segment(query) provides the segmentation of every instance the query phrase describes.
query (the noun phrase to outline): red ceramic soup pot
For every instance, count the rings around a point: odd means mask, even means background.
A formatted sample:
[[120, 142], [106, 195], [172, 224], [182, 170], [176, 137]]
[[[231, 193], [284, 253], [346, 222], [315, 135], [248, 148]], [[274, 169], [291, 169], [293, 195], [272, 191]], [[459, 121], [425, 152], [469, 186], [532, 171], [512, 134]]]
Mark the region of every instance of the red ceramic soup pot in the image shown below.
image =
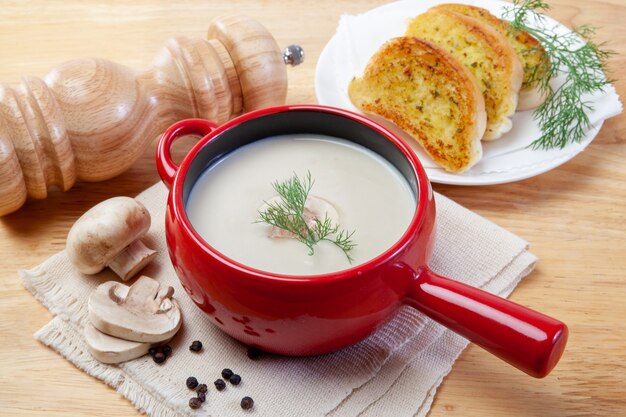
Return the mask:
[[[390, 319], [402, 305], [409, 305], [532, 376], [543, 377], [556, 365], [565, 347], [568, 331], [562, 322], [504, 299], [436, 274], [428, 268], [433, 242], [435, 223], [435, 204], [430, 183], [418, 159], [405, 143], [385, 128], [365, 117], [345, 110], [315, 105], [292, 105], [266, 109], [246, 114], [219, 126], [205, 120], [191, 119], [174, 124], [163, 134], [157, 149], [157, 167], [162, 180], [170, 189], [166, 213], [166, 237], [170, 258], [183, 286], [193, 300], [223, 331], [242, 342], [270, 352], [289, 355], [311, 355], [334, 351], [361, 341]], [[186, 214], [185, 205], [193, 185], [206, 168], [238, 148], [261, 138], [291, 133], [313, 133], [345, 138], [371, 149], [395, 165], [411, 186], [417, 201], [414, 216], [406, 231], [394, 245], [371, 261], [337, 272], [312, 276], [290, 276], [256, 270], [227, 257], [206, 243], [193, 228]], [[202, 137], [179, 166], [172, 161], [170, 150], [173, 142], [186, 134]]]

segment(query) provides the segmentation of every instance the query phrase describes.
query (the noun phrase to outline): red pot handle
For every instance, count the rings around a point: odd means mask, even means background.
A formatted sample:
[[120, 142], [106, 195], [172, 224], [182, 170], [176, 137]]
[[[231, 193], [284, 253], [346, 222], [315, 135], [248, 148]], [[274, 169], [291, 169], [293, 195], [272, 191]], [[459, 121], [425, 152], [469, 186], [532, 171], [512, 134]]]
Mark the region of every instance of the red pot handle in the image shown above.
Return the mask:
[[162, 180], [169, 189], [172, 185], [178, 169], [178, 165], [173, 162], [171, 155], [171, 147], [174, 141], [184, 136], [192, 135], [193, 136], [204, 137], [216, 128], [217, 124], [207, 120], [201, 119], [187, 119], [178, 122], [170, 126], [162, 135], [157, 146], [156, 157], [157, 170]]
[[568, 336], [568, 329], [565, 324], [555, 319], [505, 299], [456, 281], [438, 275], [425, 268], [417, 277], [412, 286], [407, 303], [453, 331], [468, 339], [503, 360], [534, 377], [541, 378], [547, 375], [558, 362], [564, 350]]

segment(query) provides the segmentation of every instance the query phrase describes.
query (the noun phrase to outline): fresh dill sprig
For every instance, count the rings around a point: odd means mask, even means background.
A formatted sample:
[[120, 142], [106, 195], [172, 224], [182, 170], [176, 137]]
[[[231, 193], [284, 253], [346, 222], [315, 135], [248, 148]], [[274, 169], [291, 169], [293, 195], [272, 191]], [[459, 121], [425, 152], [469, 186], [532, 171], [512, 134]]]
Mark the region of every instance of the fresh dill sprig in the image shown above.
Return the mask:
[[[587, 25], [576, 28], [566, 34], [558, 33], [555, 28], [538, 29], [530, 24], [534, 23], [545, 27], [545, 17], [539, 13], [548, 10], [550, 6], [542, 0], [514, 0], [513, 8], [505, 8], [504, 19], [509, 21], [513, 30], [525, 31], [539, 41], [546, 53], [543, 60], [532, 68], [529, 83], [538, 86], [547, 96], [547, 100], [535, 110], [533, 116], [538, 122], [542, 135], [528, 146], [534, 149], [564, 148], [570, 142], [578, 143], [584, 139], [586, 131], [592, 126], [586, 113], [593, 108], [586, 95], [603, 90], [611, 81], [606, 79], [604, 72], [607, 60], [615, 53], [604, 49], [604, 43], [596, 44], [592, 39], [596, 29]], [[565, 74], [565, 82], [554, 90], [549, 82], [560, 74]]]
[[276, 201], [265, 203], [267, 207], [264, 211], [259, 210], [259, 221], [289, 232], [299, 241], [305, 244], [309, 249], [309, 255], [314, 255], [314, 246], [321, 241], [327, 241], [332, 243], [342, 250], [350, 263], [354, 260], [349, 252], [357, 245], [351, 239], [354, 233], [339, 229], [339, 225], [333, 223], [326, 213], [323, 219], [314, 217], [310, 223], [305, 216], [306, 203], [314, 183], [311, 174], [308, 170], [306, 176], [302, 179], [295, 174], [290, 178], [282, 182], [275, 181], [272, 186], [280, 198]]

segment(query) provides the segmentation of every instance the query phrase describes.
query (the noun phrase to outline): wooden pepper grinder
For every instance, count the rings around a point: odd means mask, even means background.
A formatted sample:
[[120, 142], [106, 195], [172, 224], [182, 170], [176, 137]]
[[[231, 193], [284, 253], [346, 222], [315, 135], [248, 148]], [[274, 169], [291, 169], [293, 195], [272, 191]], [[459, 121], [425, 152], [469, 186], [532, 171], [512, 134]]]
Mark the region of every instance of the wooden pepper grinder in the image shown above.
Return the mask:
[[285, 103], [287, 88], [286, 63], [297, 65], [303, 58], [302, 50], [292, 45], [282, 53], [272, 36], [261, 24], [245, 16], [230, 15], [217, 18], [209, 25], [208, 40], [177, 37], [171, 38], [157, 55], [152, 68], [141, 74], [134, 73], [131, 69], [107, 60], [90, 58], [66, 62], [53, 69], [43, 78], [25, 77], [16, 89], [0, 84], [0, 216], [18, 210], [29, 196], [35, 199], [45, 199], [51, 186], [67, 191], [77, 180], [91, 182], [109, 179], [127, 170], [143, 153], [148, 144], [172, 123], [185, 118], [205, 118], [220, 124], [242, 112]]

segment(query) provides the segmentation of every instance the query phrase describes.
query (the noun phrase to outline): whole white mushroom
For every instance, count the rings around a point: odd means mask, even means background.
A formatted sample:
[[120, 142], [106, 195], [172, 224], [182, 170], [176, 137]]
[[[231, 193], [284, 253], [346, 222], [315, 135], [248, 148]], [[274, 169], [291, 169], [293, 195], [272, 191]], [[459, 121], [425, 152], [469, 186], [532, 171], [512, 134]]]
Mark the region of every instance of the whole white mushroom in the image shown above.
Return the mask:
[[140, 239], [145, 236], [150, 227], [151, 221], [150, 214], [142, 204], [130, 197], [115, 197], [97, 204], [81, 216], [71, 228], [66, 241], [66, 249], [68, 257], [77, 270], [85, 274], [95, 274], [108, 267], [125, 281], [129, 279], [146, 266], [156, 256], [157, 252], [145, 246]]

